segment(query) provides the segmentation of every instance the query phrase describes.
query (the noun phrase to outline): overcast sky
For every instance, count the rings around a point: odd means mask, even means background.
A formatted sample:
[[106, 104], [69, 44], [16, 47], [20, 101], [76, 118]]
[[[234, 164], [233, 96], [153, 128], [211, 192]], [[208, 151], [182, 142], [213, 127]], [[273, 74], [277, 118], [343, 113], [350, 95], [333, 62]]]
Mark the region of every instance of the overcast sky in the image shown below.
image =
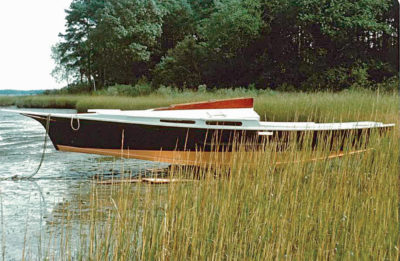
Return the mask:
[[46, 89], [60, 88], [66, 84], [64, 83], [59, 84], [52, 78], [50, 74], [54, 66], [51, 56], [51, 46], [55, 44], [58, 40], [58, 33], [64, 31], [65, 19], [65, 14], [64, 10], [68, 8], [72, 0], [6, 0], [0, 2], [0, 89], [17, 89], [21, 90]]

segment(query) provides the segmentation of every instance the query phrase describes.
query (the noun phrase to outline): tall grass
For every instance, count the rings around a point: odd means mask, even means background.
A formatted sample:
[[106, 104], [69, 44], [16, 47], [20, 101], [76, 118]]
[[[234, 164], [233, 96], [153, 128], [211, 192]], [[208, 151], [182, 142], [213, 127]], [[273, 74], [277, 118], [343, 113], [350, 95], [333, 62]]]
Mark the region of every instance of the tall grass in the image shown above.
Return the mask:
[[[71, 255], [66, 259], [78, 257], [84, 260], [161, 260], [250, 259], [264, 260], [277, 259], [351, 259], [394, 260], [398, 258], [398, 161], [398, 143], [393, 133], [383, 137], [373, 136], [370, 144], [376, 149], [367, 153], [329, 161], [305, 162], [276, 165], [269, 155], [274, 151], [248, 152], [238, 151], [228, 173], [226, 168], [222, 167], [201, 169], [199, 175], [203, 177], [190, 183], [173, 183], [159, 187], [145, 184], [104, 186], [93, 184], [88, 205], [80, 213], [66, 209], [63, 226], [71, 220], [79, 220], [80, 230], [78, 240], [73, 240], [72, 233], [63, 232], [64, 240], [59, 247]], [[311, 155], [322, 155], [326, 152], [322, 146], [317, 152], [305, 151], [299, 153], [294, 150], [285, 156], [288, 161], [306, 158]], [[175, 168], [170, 175], [176, 178], [187, 178], [195, 174], [193, 169]]]
[[195, 92], [191, 91], [179, 92], [170, 90], [139, 97], [71, 95], [49, 96], [43, 95], [19, 97], [0, 97], [0, 106], [13, 105], [29, 108], [74, 108], [81, 112], [85, 112], [89, 109], [117, 109], [128, 110], [145, 109], [168, 106], [172, 104], [239, 97], [255, 97], [255, 109], [261, 116], [263, 120], [274, 121], [314, 121], [318, 122], [331, 121], [342, 121], [363, 120], [390, 121], [393, 116], [394, 109], [398, 101], [398, 93], [382, 93], [374, 91], [345, 91], [337, 93], [326, 92], [312, 93], [285, 93], [270, 91], [256, 91], [242, 89], [232, 90], [227, 89], [214, 92]]
[[0, 96], [0, 106], [8, 106], [15, 105], [16, 99], [16, 97], [12, 96]]
[[[365, 153], [329, 160], [308, 162], [304, 160], [327, 155], [326, 144], [320, 144], [316, 151], [292, 149], [279, 160], [291, 164], [276, 164], [274, 149], [267, 147], [263, 150], [248, 152], [239, 149], [228, 166], [206, 167], [201, 169], [173, 167], [170, 174], [174, 178], [193, 178], [192, 182], [157, 186], [145, 184], [121, 184], [109, 186], [93, 184], [91, 192], [74, 207], [66, 205], [57, 211], [64, 213], [62, 219], [49, 227], [66, 228], [58, 246], [63, 254], [57, 257], [64, 259], [101, 260], [225, 260], [318, 259], [395, 260], [399, 258], [398, 170], [399, 146], [398, 140], [399, 134], [397, 128], [382, 136], [372, 132], [368, 147], [373, 149]], [[256, 109], [265, 113], [266, 119], [356, 120], [379, 120], [398, 123], [398, 105], [396, 96], [368, 93], [362, 94], [346, 93], [337, 94], [318, 93], [314, 94], [278, 94], [274, 97], [257, 96]], [[160, 100], [135, 99], [140, 106], [146, 106], [145, 100], [156, 103]], [[79, 228], [78, 236], [74, 237], [71, 228], [72, 224]], [[347, 144], [345, 151], [351, 151], [360, 148]], [[157, 106], [163, 106], [168, 100], [160, 102]]]
[[22, 108], [66, 108], [75, 109], [78, 101], [89, 96], [69, 95], [48, 96], [46, 95], [31, 95], [29, 96], [0, 96], [0, 106], [11, 106], [13, 105]]
[[78, 111], [83, 112], [88, 109], [101, 108], [109, 108], [129, 110], [130, 109], [146, 109], [167, 106], [171, 104], [238, 97], [255, 97], [255, 110], [260, 114], [263, 119], [273, 121], [305, 121], [309, 120], [318, 121], [333, 120], [337, 121], [360, 120], [386, 120], [391, 111], [398, 101], [398, 97], [396, 93], [388, 94], [381, 94], [378, 92], [372, 92], [364, 91], [362, 92], [351, 92], [331, 93], [327, 92], [315, 93], [287, 93], [271, 92], [251, 93], [233, 92], [213, 94], [214, 93], [198, 93], [194, 92], [190, 95], [184, 93], [172, 96], [158, 95], [153, 95], [141, 97], [107, 97], [101, 96], [82, 99], [76, 103]]
[[47, 96], [45, 95], [34, 95], [31, 96], [18, 97], [15, 104], [16, 106], [24, 108], [65, 108], [74, 109], [78, 101], [87, 97], [88, 96], [72, 95]]

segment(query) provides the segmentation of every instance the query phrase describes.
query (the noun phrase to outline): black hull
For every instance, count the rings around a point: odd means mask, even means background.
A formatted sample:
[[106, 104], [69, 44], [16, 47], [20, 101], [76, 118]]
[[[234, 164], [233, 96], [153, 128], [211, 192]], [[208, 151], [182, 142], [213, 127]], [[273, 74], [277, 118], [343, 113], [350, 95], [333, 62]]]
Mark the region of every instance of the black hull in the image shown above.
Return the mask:
[[[152, 150], [179, 151], [211, 151], [218, 144], [226, 150], [231, 150], [230, 144], [232, 140], [244, 137], [253, 138], [257, 135], [256, 131], [245, 132], [241, 131], [221, 130], [215, 130], [159, 126], [98, 121], [94, 120], [84, 120], [80, 119], [79, 124], [80, 126], [78, 130], [74, 130], [78, 125], [75, 119], [71, 128], [71, 120], [65, 118], [51, 117], [49, 132], [49, 136], [56, 150], [61, 145], [85, 148], [113, 149]], [[46, 117], [33, 117], [38, 121], [46, 128]]]
[[[215, 151], [232, 151], [234, 144], [246, 144], [251, 148], [268, 145], [276, 146], [276, 150], [284, 150], [294, 143], [300, 148], [308, 147], [315, 148], [320, 144], [332, 150], [340, 150], [347, 145], [354, 145], [358, 143], [366, 144], [370, 133], [372, 129], [343, 130], [327, 131], [273, 131], [273, 136], [258, 136], [258, 131], [224, 130], [219, 130], [195, 128], [189, 128], [158, 126], [124, 123], [109, 122], [93, 120], [79, 120], [79, 130], [72, 129], [78, 127], [77, 120], [73, 121], [71, 127], [71, 119], [58, 117], [51, 117], [49, 132], [50, 139], [57, 150], [61, 146], [66, 146], [78, 148], [85, 148], [119, 150], [123, 149], [125, 150], [178, 151], [202, 151], [206, 152]], [[38, 121], [46, 128], [46, 117], [26, 114], [28, 116]]]

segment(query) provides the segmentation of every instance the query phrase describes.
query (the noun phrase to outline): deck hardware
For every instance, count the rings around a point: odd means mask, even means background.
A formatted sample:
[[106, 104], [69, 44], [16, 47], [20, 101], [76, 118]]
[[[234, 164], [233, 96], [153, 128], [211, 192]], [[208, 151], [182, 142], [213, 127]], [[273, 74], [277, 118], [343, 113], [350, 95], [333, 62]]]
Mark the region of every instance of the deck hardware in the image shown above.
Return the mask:
[[273, 132], [267, 131], [259, 131], [258, 134], [260, 136], [272, 136], [273, 134]]

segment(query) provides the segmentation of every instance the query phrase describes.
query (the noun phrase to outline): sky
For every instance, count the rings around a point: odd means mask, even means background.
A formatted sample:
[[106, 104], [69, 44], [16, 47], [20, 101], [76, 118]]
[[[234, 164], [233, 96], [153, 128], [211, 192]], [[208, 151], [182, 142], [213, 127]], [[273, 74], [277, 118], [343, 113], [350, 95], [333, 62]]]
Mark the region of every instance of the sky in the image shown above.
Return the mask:
[[69, 6], [72, 0], [6, 0], [0, 2], [0, 89], [36, 90], [39, 89], [51, 89], [60, 88], [66, 85], [66, 83], [57, 83], [50, 74], [55, 65], [51, 57], [51, 46], [59, 41], [58, 33], [65, 31], [65, 11]]

